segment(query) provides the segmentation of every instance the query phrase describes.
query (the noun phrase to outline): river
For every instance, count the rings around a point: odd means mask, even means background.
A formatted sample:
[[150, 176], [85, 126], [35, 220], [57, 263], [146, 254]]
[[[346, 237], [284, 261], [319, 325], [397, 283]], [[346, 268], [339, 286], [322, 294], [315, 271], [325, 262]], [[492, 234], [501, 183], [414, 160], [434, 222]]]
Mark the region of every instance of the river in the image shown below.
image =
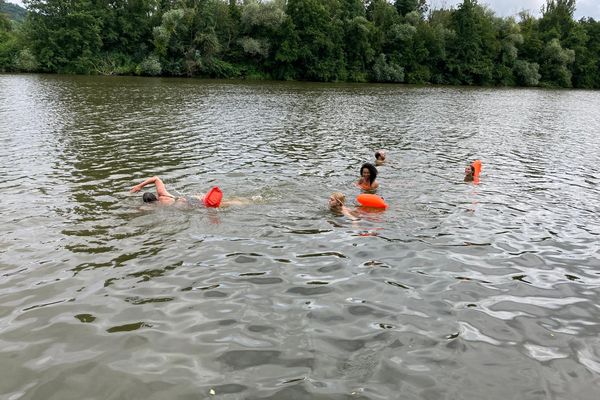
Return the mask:
[[[44, 75], [0, 75], [0, 398], [5, 399], [433, 399], [596, 399], [600, 385], [600, 255], [600, 92], [530, 89], [427, 87], [388, 85], [212, 81], [208, 80]], [[388, 157], [377, 178], [389, 209], [377, 212], [357, 208], [357, 222], [333, 213], [326, 208], [330, 192], [344, 191], [353, 210], [360, 164], [371, 160], [376, 149], [386, 149]], [[218, 184], [227, 198], [246, 199], [250, 204], [217, 209], [143, 206], [140, 193], [128, 193], [132, 186], [155, 174], [163, 179], [169, 191], [178, 196], [201, 193]], [[483, 161], [480, 184], [463, 183], [464, 167], [475, 158]]]

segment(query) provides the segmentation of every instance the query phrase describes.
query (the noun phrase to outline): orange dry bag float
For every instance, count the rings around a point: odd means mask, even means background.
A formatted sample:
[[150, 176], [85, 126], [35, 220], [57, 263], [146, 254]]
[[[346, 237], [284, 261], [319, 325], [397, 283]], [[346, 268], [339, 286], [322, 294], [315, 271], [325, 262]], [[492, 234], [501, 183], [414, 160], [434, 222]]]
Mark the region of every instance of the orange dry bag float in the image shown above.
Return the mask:
[[474, 177], [478, 177], [481, 171], [482, 165], [482, 164], [481, 160], [475, 160], [472, 164], [472, 166], [474, 170]]
[[388, 206], [382, 197], [372, 194], [361, 194], [356, 197], [357, 202], [364, 206], [368, 207], [379, 208], [387, 208]]
[[223, 196], [223, 194], [219, 187], [215, 186], [209, 190], [203, 198], [203, 202], [206, 207], [215, 207], [213, 208], [219, 207], [220, 204]]

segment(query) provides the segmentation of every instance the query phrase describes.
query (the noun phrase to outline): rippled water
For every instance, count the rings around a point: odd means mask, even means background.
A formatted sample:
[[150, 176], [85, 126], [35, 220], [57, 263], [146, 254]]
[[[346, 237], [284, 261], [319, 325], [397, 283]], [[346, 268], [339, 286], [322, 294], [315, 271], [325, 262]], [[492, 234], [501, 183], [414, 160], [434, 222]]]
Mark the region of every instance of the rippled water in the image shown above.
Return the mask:
[[[253, 83], [165, 79], [0, 75], [0, 371], [0, 399], [385, 399], [596, 399], [600, 382], [600, 219], [600, 121], [598, 115], [600, 92], [282, 83]], [[381, 214], [358, 210], [362, 219], [355, 222], [329, 212], [325, 205], [331, 191], [344, 191], [352, 201], [359, 168], [379, 147], [388, 150], [389, 161], [379, 169], [380, 191], [391, 207]], [[227, 197], [252, 198], [252, 205], [218, 209], [141, 209], [141, 196], [127, 191], [152, 174], [162, 176], [171, 192], [186, 196], [219, 184]], [[462, 183], [464, 165], [476, 158], [484, 162], [480, 185]]]

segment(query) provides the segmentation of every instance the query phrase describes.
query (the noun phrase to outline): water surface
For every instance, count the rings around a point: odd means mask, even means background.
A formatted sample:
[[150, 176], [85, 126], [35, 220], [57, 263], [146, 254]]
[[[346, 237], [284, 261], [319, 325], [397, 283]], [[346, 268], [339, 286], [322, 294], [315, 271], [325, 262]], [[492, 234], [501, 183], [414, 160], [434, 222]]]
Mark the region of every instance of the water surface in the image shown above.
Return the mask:
[[[0, 371], [0, 398], [17, 399], [365, 399], [596, 399], [600, 382], [600, 315], [598, 308], [600, 281], [600, 132], [599, 92], [366, 85], [212, 81], [167, 79], [0, 75]], [[219, 184], [226, 196], [252, 199], [251, 205], [221, 209], [142, 209], [141, 195], [127, 193], [133, 185], [154, 174], [162, 177], [172, 193], [189, 196]], [[359, 210], [361, 219], [355, 223], [326, 210], [330, 192], [344, 191], [353, 207], [359, 168], [379, 147], [388, 150], [388, 162], [379, 169], [380, 193], [391, 206], [385, 213]], [[477, 157], [484, 162], [480, 185], [462, 183], [464, 165]]]

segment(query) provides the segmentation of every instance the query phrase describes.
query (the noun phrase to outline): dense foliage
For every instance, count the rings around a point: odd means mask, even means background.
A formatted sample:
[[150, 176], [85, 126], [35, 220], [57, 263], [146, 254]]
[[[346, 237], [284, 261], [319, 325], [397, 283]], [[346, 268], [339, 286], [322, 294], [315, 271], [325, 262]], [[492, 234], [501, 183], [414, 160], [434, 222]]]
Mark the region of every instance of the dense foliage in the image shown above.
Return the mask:
[[358, 81], [451, 84], [463, 85], [546, 86], [590, 88], [600, 88], [600, 23], [592, 18], [574, 21], [575, 0], [546, 0], [540, 19], [523, 12], [518, 18], [500, 18], [476, 0], [465, 0], [454, 9], [430, 10], [426, 0], [271, 0], [24, 0], [29, 13], [22, 24], [10, 23], [5, 16], [0, 16], [0, 70], [95, 74], [125, 74], [264, 79], [290, 79], [320, 81]]

